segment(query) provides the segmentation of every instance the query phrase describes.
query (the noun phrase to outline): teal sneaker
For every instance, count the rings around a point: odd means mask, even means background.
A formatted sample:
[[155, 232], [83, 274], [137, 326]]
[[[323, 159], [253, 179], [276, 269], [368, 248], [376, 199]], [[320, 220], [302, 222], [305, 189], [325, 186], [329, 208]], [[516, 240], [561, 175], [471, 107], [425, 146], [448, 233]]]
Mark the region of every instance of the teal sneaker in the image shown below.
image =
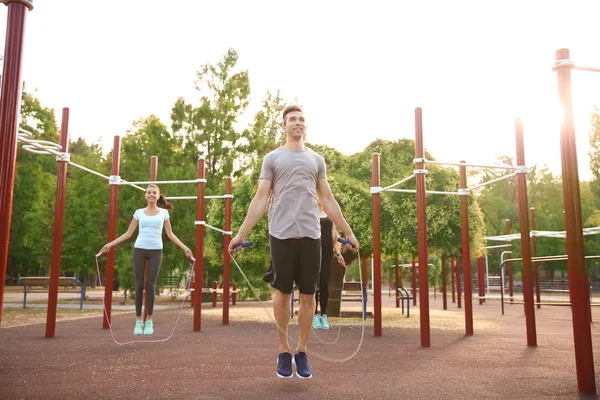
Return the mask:
[[152, 335], [153, 333], [153, 321], [151, 320], [146, 320], [143, 333], [145, 335]]
[[143, 322], [141, 319], [137, 319], [136, 322], [135, 327], [133, 332], [135, 335], [139, 335], [143, 334]]
[[329, 329], [329, 327], [330, 327], [328, 322], [327, 315], [323, 314], [322, 314], [320, 318], [321, 325], [322, 329]]
[[312, 325], [313, 329], [320, 329], [322, 328], [321, 319], [318, 314], [315, 314], [313, 319], [313, 323]]

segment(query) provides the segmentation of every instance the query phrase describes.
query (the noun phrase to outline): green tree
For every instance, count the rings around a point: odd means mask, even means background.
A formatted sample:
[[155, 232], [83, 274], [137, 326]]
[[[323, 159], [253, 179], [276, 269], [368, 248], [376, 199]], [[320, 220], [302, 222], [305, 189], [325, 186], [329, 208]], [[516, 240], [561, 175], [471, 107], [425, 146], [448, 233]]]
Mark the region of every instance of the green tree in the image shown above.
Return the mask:
[[245, 111], [249, 101], [250, 85], [247, 70], [235, 72], [239, 54], [234, 49], [229, 49], [225, 56], [215, 65], [206, 64], [197, 72], [196, 89], [200, 94], [200, 105], [195, 107], [180, 97], [174, 104], [171, 114], [173, 132], [185, 136], [184, 151], [190, 161], [195, 162], [198, 152], [204, 153], [206, 159], [207, 175], [214, 179], [207, 184], [209, 192], [214, 192], [222, 178], [226, 176], [240, 176], [240, 171], [235, 169], [235, 161], [244, 145], [240, 140], [242, 135], [236, 131], [236, 124], [240, 115]]

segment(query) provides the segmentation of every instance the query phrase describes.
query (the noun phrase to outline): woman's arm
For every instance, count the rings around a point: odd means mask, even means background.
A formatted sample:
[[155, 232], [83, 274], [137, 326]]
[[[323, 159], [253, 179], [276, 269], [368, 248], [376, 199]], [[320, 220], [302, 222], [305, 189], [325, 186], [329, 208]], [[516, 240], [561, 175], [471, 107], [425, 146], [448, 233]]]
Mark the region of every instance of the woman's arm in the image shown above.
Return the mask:
[[335, 225], [332, 226], [332, 230], [333, 248], [335, 257], [337, 261], [341, 266], [345, 266], [345, 260], [344, 260], [342, 255], [341, 254], [342, 248], [342, 244], [336, 240], [340, 237], [335, 227]]
[[138, 220], [134, 218], [132, 218], [132, 220], [126, 232], [114, 240], [104, 246], [101, 250], [99, 254], [101, 254], [107, 252], [110, 248], [115, 246], [127, 240], [132, 236], [136, 229], [138, 225]]
[[193, 255], [190, 249], [184, 244], [180, 241], [174, 233], [169, 219], [168, 219], [164, 221], [164, 225], [168, 238], [179, 247], [184, 251], [186, 256], [191, 259]]

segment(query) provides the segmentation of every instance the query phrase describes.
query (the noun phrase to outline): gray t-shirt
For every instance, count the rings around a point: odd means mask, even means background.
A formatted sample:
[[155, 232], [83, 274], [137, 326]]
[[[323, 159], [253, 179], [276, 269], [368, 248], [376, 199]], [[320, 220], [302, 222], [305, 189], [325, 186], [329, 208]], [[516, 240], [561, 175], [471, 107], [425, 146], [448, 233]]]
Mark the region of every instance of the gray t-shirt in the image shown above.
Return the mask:
[[264, 159], [261, 171], [260, 178], [271, 181], [273, 195], [269, 215], [269, 234], [276, 238], [283, 239], [306, 237], [317, 239], [321, 237], [319, 213], [316, 197], [318, 179], [326, 179], [326, 168], [324, 158], [309, 148], [302, 151], [290, 151], [280, 147], [267, 154]]

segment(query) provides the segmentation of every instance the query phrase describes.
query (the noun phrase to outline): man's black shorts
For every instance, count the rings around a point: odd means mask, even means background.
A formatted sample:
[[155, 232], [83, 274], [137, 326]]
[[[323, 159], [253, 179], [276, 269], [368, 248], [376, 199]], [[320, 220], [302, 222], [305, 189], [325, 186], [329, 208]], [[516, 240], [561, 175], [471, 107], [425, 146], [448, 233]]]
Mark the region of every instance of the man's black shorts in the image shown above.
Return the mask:
[[321, 248], [320, 239], [314, 239], [305, 237], [296, 239], [280, 239], [270, 236], [270, 246], [271, 264], [267, 273], [264, 278], [274, 288], [285, 294], [291, 294], [295, 282], [298, 289], [301, 294], [314, 294], [318, 283], [321, 264]]

